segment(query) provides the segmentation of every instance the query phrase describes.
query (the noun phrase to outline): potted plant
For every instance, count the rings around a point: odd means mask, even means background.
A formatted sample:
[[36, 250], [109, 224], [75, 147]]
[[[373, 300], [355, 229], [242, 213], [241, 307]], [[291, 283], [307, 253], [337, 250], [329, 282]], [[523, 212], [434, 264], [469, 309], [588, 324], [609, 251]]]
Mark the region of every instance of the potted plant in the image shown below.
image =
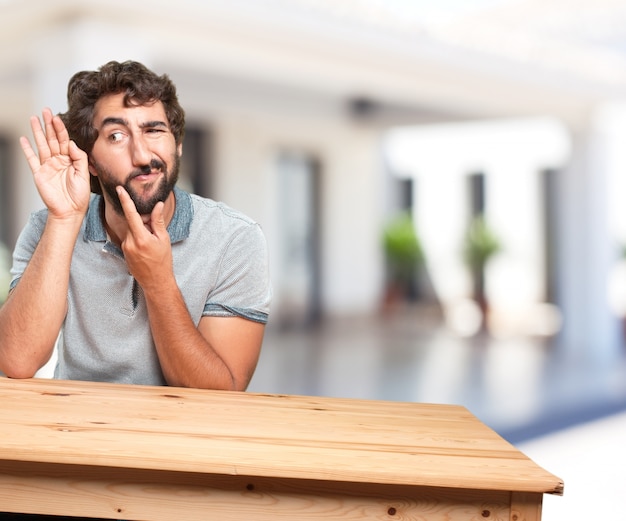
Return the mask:
[[493, 256], [501, 250], [501, 245], [499, 240], [492, 230], [488, 226], [483, 215], [478, 215], [472, 219], [469, 226], [465, 237], [464, 248], [464, 259], [471, 272], [473, 285], [473, 297], [483, 313], [483, 318], [488, 309], [485, 287], [485, 269], [488, 262]]
[[414, 226], [412, 218], [408, 212], [404, 212], [391, 219], [383, 231], [383, 245], [385, 254], [387, 271], [387, 286], [385, 298], [386, 305], [406, 300], [412, 296], [416, 290], [415, 286], [419, 268], [423, 262], [423, 251]]

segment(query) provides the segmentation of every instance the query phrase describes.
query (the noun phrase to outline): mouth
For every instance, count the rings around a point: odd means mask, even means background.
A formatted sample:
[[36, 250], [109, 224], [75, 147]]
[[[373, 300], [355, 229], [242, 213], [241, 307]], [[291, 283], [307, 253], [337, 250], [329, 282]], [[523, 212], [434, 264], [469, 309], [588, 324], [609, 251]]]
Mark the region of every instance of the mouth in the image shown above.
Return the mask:
[[141, 173], [136, 175], [131, 178], [131, 182], [134, 181], [142, 182], [146, 183], [147, 182], [151, 182], [158, 178], [161, 174], [161, 170], [154, 170], [148, 173]]

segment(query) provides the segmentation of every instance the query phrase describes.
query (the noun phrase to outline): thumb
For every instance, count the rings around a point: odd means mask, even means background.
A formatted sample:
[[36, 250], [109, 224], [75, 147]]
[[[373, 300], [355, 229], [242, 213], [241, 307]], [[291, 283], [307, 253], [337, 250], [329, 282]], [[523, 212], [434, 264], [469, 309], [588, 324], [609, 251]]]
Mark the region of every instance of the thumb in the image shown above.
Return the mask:
[[76, 161], [87, 160], [87, 154], [81, 149], [77, 145], [74, 140], [70, 140], [69, 147], [69, 155], [72, 161]]
[[89, 172], [88, 169], [88, 161], [87, 154], [81, 149], [77, 145], [73, 140], [71, 140], [68, 148], [70, 160], [71, 160], [75, 170], [84, 176], [88, 179]]

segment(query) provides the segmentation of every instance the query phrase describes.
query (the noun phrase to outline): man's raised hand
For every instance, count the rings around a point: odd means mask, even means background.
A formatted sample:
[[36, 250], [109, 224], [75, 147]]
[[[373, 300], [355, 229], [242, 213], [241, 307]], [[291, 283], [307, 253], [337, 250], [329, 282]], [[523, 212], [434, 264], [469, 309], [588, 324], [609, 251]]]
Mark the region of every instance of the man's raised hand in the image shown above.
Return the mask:
[[27, 138], [21, 136], [20, 143], [33, 175], [37, 189], [52, 217], [62, 219], [78, 217], [82, 219], [87, 209], [90, 195], [90, 178], [87, 155], [71, 140], [64, 124], [59, 116], [54, 116], [49, 108], [45, 108], [42, 112], [44, 124], [43, 128], [39, 117], [32, 116], [30, 122], [38, 154], [36, 154]]

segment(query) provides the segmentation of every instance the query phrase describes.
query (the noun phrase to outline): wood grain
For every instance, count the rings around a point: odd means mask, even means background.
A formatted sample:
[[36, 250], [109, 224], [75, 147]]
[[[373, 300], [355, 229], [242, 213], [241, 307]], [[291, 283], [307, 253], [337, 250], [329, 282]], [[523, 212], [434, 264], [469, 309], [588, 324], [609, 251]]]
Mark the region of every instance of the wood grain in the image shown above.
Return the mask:
[[[531, 512], [543, 493], [562, 494], [563, 482], [536, 464], [473, 416], [467, 409], [457, 406], [214, 391], [53, 380], [0, 380], [0, 507], [19, 509], [26, 497], [43, 498], [33, 512], [66, 513], [69, 493], [81, 515], [86, 507], [97, 516], [133, 518], [133, 508], [150, 509], [150, 519], [171, 519], [171, 508], [179, 510], [183, 495], [191, 510], [220, 512], [218, 519], [241, 519], [231, 511], [255, 512], [254, 519], [280, 519], [281, 513], [298, 512], [296, 519], [511, 519], [511, 493], [515, 493], [518, 521], [534, 521], [541, 512]], [[175, 517], [196, 520], [195, 513]]]
[[0, 503], [5, 509], [19, 511], [26, 503], [29, 512], [50, 514], [91, 515], [113, 518], [163, 520], [179, 519], [203, 521], [209, 519], [271, 521], [279, 519], [308, 520], [332, 519], [353, 520], [375, 519], [400, 520], [410, 519], [451, 521], [462, 520], [509, 520], [510, 506], [510, 492], [459, 490], [430, 487], [418, 487], [348, 483], [335, 483], [306, 480], [283, 480], [166, 472], [160, 473], [139, 470], [29, 463], [0, 466]]

